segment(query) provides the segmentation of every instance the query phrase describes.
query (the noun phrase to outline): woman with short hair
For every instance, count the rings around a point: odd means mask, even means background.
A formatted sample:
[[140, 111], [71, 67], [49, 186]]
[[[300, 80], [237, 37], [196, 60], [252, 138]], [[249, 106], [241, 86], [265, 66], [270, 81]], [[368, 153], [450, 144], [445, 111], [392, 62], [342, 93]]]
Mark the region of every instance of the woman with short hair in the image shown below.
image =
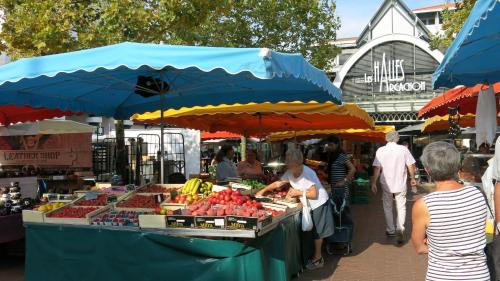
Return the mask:
[[[312, 210], [312, 218], [314, 226], [312, 230], [314, 238], [314, 255], [308, 262], [306, 267], [311, 270], [317, 269], [323, 267], [324, 263], [322, 255], [322, 247], [323, 239], [330, 236], [334, 233], [334, 226], [333, 217], [328, 195], [316, 174], [312, 169], [303, 164], [303, 155], [301, 151], [295, 148], [289, 148], [286, 153], [286, 161], [287, 170], [280, 180], [269, 185], [257, 193], [257, 195], [263, 195], [270, 190], [281, 189], [285, 184], [290, 184], [291, 187], [287, 196], [301, 199], [302, 204], [309, 204]], [[307, 200], [303, 200], [303, 193], [305, 193]]]
[[425, 147], [421, 158], [424, 168], [436, 184], [436, 190], [415, 202], [412, 217], [413, 224], [412, 241], [418, 254], [428, 254], [428, 267], [426, 280], [490, 280], [484, 250], [486, 245], [485, 228], [487, 209], [485, 198], [479, 189], [473, 186], [464, 186], [458, 182], [458, 173], [461, 167], [460, 153], [452, 144], [444, 142], [434, 142]]
[[219, 151], [216, 156], [215, 161], [217, 165], [216, 172], [216, 178], [219, 182], [227, 179], [233, 177], [233, 178], [238, 176], [237, 171], [236, 165], [233, 161], [234, 155], [234, 148], [230, 145], [223, 145]]

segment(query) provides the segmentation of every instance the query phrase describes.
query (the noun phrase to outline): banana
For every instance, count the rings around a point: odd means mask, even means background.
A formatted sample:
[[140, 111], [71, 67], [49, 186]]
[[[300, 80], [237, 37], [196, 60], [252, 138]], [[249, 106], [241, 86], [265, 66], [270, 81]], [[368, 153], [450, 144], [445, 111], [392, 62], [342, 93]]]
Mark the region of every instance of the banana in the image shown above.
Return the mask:
[[211, 191], [212, 191], [213, 185], [211, 182], [205, 182], [206, 186], [206, 190]]
[[191, 191], [191, 194], [197, 194], [198, 190], [198, 189], [200, 186], [202, 182], [202, 180], [200, 179], [196, 179], [193, 185], [193, 187]]
[[184, 185], [181, 191], [181, 193], [186, 194], [188, 194], [190, 190], [191, 189], [194, 182], [193, 179], [191, 179], [187, 181]]

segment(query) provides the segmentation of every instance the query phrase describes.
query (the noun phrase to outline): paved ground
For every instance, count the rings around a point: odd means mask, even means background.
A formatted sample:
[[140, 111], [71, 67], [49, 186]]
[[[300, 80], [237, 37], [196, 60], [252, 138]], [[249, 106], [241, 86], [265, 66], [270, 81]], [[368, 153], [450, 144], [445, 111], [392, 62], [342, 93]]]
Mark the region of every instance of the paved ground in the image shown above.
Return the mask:
[[0, 281], [20, 281], [24, 280], [24, 241], [17, 241], [17, 242], [0, 245]]
[[[316, 271], [306, 271], [293, 281], [331, 280], [340, 281], [400, 281], [424, 280], [426, 268], [426, 257], [416, 255], [410, 242], [398, 247], [394, 238], [387, 238], [384, 233], [385, 229], [381, 198], [376, 198], [371, 204], [363, 205], [353, 205], [353, 213], [356, 224], [353, 243], [354, 251], [349, 257], [331, 256], [325, 255], [325, 267]], [[8, 248], [10, 255], [5, 255], [6, 249], [0, 249], [0, 281], [23, 281], [24, 259], [19, 253], [19, 246], [14, 244], [14, 250]], [[410, 225], [410, 214], [412, 202], [408, 202], [407, 225]]]
[[[325, 267], [316, 271], [305, 271], [296, 281], [328, 280], [343, 281], [399, 281], [424, 280], [427, 266], [427, 261], [426, 256], [418, 256], [414, 251], [410, 242], [398, 247], [394, 238], [387, 238], [385, 235], [385, 224], [381, 200], [379, 197], [370, 204], [364, 205], [353, 205], [353, 214], [356, 225], [353, 244], [354, 252], [349, 257], [330, 256], [326, 256]], [[408, 202], [407, 209], [407, 227], [411, 226], [410, 218], [412, 202]]]

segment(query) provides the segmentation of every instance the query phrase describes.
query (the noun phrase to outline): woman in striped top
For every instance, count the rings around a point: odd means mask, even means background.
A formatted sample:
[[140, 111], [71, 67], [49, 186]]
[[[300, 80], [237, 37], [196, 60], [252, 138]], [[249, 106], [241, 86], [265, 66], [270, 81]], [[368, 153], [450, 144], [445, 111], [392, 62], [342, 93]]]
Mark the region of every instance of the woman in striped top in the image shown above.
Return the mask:
[[425, 148], [421, 159], [424, 167], [436, 184], [436, 190], [416, 201], [413, 207], [412, 219], [413, 223], [412, 240], [417, 253], [422, 254], [428, 253], [428, 267], [426, 280], [470, 280], [483, 281], [490, 280], [484, 249], [486, 244], [485, 227], [487, 208], [484, 197], [476, 187], [460, 185], [457, 181], [457, 177], [460, 167], [460, 155], [457, 149], [451, 144], [444, 142], [435, 142], [430, 144]]

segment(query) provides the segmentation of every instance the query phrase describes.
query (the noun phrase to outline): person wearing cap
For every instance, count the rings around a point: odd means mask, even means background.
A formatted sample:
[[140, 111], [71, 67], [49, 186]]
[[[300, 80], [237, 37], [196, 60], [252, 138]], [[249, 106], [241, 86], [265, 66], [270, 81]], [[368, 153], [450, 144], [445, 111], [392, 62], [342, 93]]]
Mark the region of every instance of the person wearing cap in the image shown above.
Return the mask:
[[[380, 177], [380, 183], [383, 193], [382, 198], [384, 211], [386, 222], [386, 236], [397, 236], [399, 244], [406, 240], [405, 228], [406, 208], [407, 178], [407, 169], [410, 174], [410, 182], [412, 187], [416, 186], [415, 174], [416, 170], [415, 164], [416, 162], [407, 147], [397, 144], [399, 140], [399, 135], [397, 131], [392, 131], [386, 134], [386, 138], [387, 144], [379, 148], [376, 153], [375, 159], [373, 163], [373, 177], [371, 183], [371, 188], [373, 193], [377, 193], [377, 183]], [[394, 200], [396, 205], [396, 225], [394, 222], [394, 215], [393, 210]]]

